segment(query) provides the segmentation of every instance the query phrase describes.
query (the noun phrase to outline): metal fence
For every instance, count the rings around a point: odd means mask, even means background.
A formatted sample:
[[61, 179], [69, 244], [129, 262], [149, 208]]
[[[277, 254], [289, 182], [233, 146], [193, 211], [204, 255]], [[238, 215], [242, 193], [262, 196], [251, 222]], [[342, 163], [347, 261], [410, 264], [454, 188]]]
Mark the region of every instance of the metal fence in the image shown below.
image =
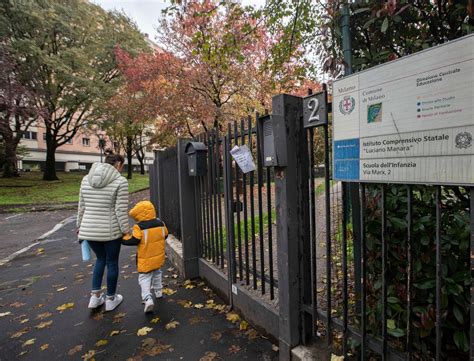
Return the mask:
[[309, 129], [308, 134], [308, 154], [311, 170], [318, 164], [314, 157], [316, 138], [323, 137], [325, 146], [325, 193], [318, 195], [315, 174], [310, 171], [311, 280], [311, 304], [314, 328], [311, 336], [318, 338], [325, 337], [328, 353], [341, 354], [344, 358], [410, 360], [461, 360], [469, 358], [469, 339], [473, 326], [469, 323], [471, 299], [470, 255], [472, 235], [472, 188], [454, 186], [450, 187], [415, 185], [360, 183], [353, 184], [334, 182], [331, 173], [329, 132], [325, 129]]
[[[178, 164], [177, 147], [171, 147], [163, 151], [156, 152], [156, 160], [157, 174], [154, 175], [156, 183], [156, 187], [158, 216], [165, 222], [170, 232], [174, 234], [179, 240], [181, 236], [181, 226], [179, 198], [178, 171]], [[154, 190], [150, 193], [154, 194]]]
[[[330, 124], [319, 128], [304, 129], [301, 123], [303, 98], [281, 95], [273, 99], [273, 129], [281, 131], [282, 144], [276, 144], [285, 163], [264, 168], [263, 134], [258, 117], [231, 123], [223, 134], [214, 129], [194, 139], [207, 145], [207, 174], [202, 177], [188, 177], [183, 141], [175, 148], [157, 154], [157, 173], [153, 179], [158, 185], [160, 215], [178, 236], [183, 232], [183, 254], [186, 277], [205, 277], [214, 288], [218, 288], [233, 306], [233, 297], [241, 297], [237, 306], [254, 325], [262, 327], [279, 342], [281, 360], [288, 359], [293, 346], [311, 341], [324, 342], [326, 347], [319, 357], [330, 359], [332, 354], [341, 355], [348, 359], [375, 360], [396, 360], [467, 359], [474, 348], [474, 313], [472, 309], [474, 290], [472, 286], [474, 238], [473, 188], [400, 184], [340, 183], [332, 178]], [[244, 175], [229, 155], [232, 147], [248, 144], [256, 163], [256, 170]], [[179, 214], [187, 214], [180, 226]], [[233, 287], [240, 287], [238, 295]]]

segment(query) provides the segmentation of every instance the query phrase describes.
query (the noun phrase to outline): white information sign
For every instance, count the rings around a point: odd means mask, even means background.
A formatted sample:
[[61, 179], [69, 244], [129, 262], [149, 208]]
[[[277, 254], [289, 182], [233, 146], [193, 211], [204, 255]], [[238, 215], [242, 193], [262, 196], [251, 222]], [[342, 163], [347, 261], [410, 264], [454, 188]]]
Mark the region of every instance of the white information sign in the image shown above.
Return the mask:
[[255, 170], [256, 169], [254, 161], [251, 153], [247, 145], [243, 145], [241, 146], [234, 146], [230, 153], [241, 169], [243, 173], [248, 173]]
[[333, 146], [334, 178], [338, 180], [351, 181], [396, 182], [410, 183], [474, 185], [474, 34], [382, 65], [333, 82], [333, 117], [334, 121]]

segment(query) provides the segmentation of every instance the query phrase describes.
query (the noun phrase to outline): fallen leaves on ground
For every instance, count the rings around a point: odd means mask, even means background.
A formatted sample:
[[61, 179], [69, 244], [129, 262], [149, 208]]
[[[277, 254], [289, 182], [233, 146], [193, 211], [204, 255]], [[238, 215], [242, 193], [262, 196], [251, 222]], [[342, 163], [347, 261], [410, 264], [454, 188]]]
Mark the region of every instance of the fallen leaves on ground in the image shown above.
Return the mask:
[[29, 346], [29, 345], [33, 345], [35, 342], [36, 338], [31, 338], [33, 339], [30, 339], [26, 341], [22, 344], [22, 347]]
[[331, 354], [331, 361], [344, 361], [344, 356], [338, 356], [334, 354]]
[[193, 305], [191, 301], [183, 300], [178, 300], [177, 303], [185, 308], [191, 308]]
[[226, 311], [228, 307], [227, 305], [221, 304], [213, 304], [213, 307], [212, 308], [217, 311], [221, 313], [227, 312]]
[[172, 321], [170, 322], [165, 325], [165, 327], [167, 330], [174, 329], [180, 324], [178, 321]]
[[219, 341], [221, 339], [222, 335], [222, 333], [218, 331], [216, 331], [211, 334], [211, 340], [215, 341]]
[[242, 349], [237, 345], [232, 345], [230, 348], [229, 346], [228, 353], [232, 355], [237, 353]]
[[78, 352], [82, 351], [83, 345], [76, 345], [76, 346], [72, 348], [68, 351], [68, 355], [71, 356], [77, 353]]
[[50, 321], [44, 321], [39, 324], [35, 326], [35, 328], [40, 329], [46, 328], [46, 327], [50, 326], [53, 322], [53, 320], [48, 320]]
[[95, 350], [89, 350], [86, 354], [82, 355], [82, 357], [80, 357], [86, 361], [94, 359], [95, 354]]
[[219, 357], [218, 353], [214, 352], [211, 352], [209, 351], [205, 353], [205, 355], [200, 358], [199, 361], [211, 361], [215, 360]]
[[114, 336], [119, 335], [120, 331], [116, 330], [115, 330], [111, 332], [110, 335], [110, 336]]
[[25, 305], [25, 303], [23, 303], [16, 301], [18, 302], [15, 302], [11, 304], [10, 303], [10, 307], [14, 307], [17, 308], [21, 307]]
[[67, 287], [60, 287], [62, 288], [57, 288], [56, 290], [57, 292], [61, 292], [67, 289]]
[[205, 283], [204, 282], [200, 282], [196, 285], [199, 287], [201, 287], [205, 285]]
[[104, 346], [108, 344], [108, 340], [104, 339], [100, 339], [102, 340], [97, 341], [95, 345], [97, 346], [95, 347], [99, 347]]
[[56, 310], [60, 311], [60, 312], [64, 311], [68, 309], [72, 309], [74, 307], [74, 303], [72, 302], [68, 303], [66, 303], [62, 305], [57, 307]]
[[43, 313], [39, 314], [38, 314], [36, 318], [36, 319], [41, 320], [43, 320], [47, 318], [52, 316], [52, 313], [48, 312]]
[[49, 344], [45, 344], [40, 347], [40, 351], [44, 351], [48, 349], [49, 348]]
[[29, 333], [30, 328], [27, 327], [27, 328], [22, 329], [11, 335], [11, 338], [18, 338], [22, 336], [22, 335], [27, 333], [28, 331]]
[[103, 319], [104, 318], [104, 314], [103, 312], [99, 312], [95, 314], [91, 317], [95, 320], [98, 321]]
[[186, 280], [184, 283], [185, 289], [192, 289], [196, 287], [191, 280]]
[[215, 304], [213, 299], [210, 299], [206, 301], [206, 305], [205, 308], [208, 309], [212, 309], [214, 308], [216, 304]]
[[19, 323], [23, 324], [28, 322], [30, 320], [28, 319], [23, 319], [19, 321], [21, 322]]
[[176, 293], [178, 291], [168, 288], [163, 288], [162, 293], [165, 295], [170, 296]]
[[151, 323], [155, 324], [159, 322], [160, 318], [158, 317], [153, 318], [151, 321], [150, 319], [150, 323]]
[[29, 352], [25, 350], [25, 351], [20, 352], [18, 355], [18, 356], [22, 356], [28, 353]]
[[240, 321], [240, 316], [238, 314], [231, 312], [229, 312], [226, 317], [228, 321], [233, 322], [231, 323], [235, 323], [239, 321]]
[[37, 251], [37, 255], [43, 254], [45, 251], [45, 249], [43, 248], [39, 248]]
[[9, 311], [1, 313], [0, 312], [0, 317], [4, 317], [13, 314]]
[[199, 309], [205, 308], [204, 307], [204, 305], [200, 303], [197, 304], [196, 305], [195, 303], [194, 308]]
[[143, 352], [145, 355], [153, 357], [165, 352], [171, 351], [171, 345], [165, 344], [163, 344], [159, 341], [153, 338], [146, 338], [142, 343], [142, 348]]
[[140, 336], [144, 336], [148, 334], [149, 332], [153, 330], [152, 328], [148, 327], [144, 327], [142, 328], [141, 328], [137, 331], [137, 335]]
[[279, 351], [279, 347], [275, 345], [272, 345], [272, 349], [274, 352], [278, 352]]
[[253, 328], [249, 328], [245, 333], [249, 340], [253, 340], [259, 337], [259, 336], [258, 332], [254, 329]]
[[114, 323], [118, 323], [122, 322], [123, 318], [125, 317], [126, 313], [122, 313], [124, 312], [120, 313], [114, 316], [113, 324]]
[[191, 318], [190, 317], [189, 321], [191, 325], [194, 325], [201, 322], [205, 321], [205, 319], [199, 316], [195, 316]]
[[240, 322], [239, 329], [242, 331], [247, 330], [249, 326], [248, 322], [244, 320]]

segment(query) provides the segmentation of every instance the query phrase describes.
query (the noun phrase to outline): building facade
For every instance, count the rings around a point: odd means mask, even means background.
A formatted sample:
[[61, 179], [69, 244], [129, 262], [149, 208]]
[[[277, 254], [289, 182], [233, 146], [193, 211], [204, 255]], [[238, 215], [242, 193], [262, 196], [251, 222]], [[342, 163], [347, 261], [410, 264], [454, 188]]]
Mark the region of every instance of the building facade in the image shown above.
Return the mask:
[[[77, 133], [74, 138], [67, 143], [59, 147], [56, 151], [56, 169], [59, 171], [81, 171], [88, 170], [94, 162], [101, 162], [105, 157], [103, 153], [103, 149], [113, 148], [113, 145], [106, 135], [99, 135], [87, 128]], [[22, 171], [38, 171], [43, 170], [46, 162], [46, 133], [44, 128], [39, 126], [32, 126], [23, 135], [20, 144], [26, 149], [26, 155], [18, 158], [18, 169]], [[151, 150], [145, 153], [145, 170], [148, 171], [148, 166], [153, 162], [154, 154]], [[132, 163], [133, 169], [139, 171], [140, 165], [138, 159], [134, 156]], [[105, 142], [102, 150], [99, 145], [101, 137]]]

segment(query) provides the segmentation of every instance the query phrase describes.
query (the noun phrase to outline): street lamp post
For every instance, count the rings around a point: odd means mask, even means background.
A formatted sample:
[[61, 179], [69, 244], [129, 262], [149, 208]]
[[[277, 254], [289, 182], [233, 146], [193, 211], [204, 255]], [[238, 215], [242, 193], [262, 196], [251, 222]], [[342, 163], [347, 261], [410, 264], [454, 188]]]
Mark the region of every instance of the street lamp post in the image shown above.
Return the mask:
[[103, 160], [103, 150], [105, 146], [106, 142], [104, 134], [100, 134], [98, 135], [99, 141], [100, 157], [100, 161], [102, 164]]

